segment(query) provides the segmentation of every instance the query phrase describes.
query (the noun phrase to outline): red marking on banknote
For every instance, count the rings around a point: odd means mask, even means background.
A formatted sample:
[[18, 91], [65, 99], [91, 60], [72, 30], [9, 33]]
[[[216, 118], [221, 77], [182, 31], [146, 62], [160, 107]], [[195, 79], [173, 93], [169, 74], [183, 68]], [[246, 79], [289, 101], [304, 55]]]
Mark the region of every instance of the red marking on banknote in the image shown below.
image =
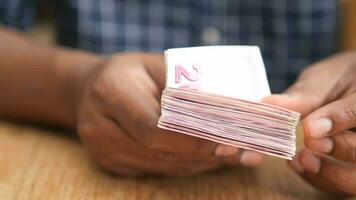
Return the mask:
[[201, 90], [201, 86], [198, 84], [193, 83], [190, 83], [188, 84], [181, 85], [177, 88], [181, 89], [190, 90], [200, 91]]
[[177, 83], [181, 83], [182, 79], [181, 77], [183, 76], [184, 77], [188, 80], [191, 81], [195, 81], [199, 80], [199, 79], [201, 75], [201, 68], [197, 65], [193, 65], [192, 68], [195, 72], [195, 73], [190, 72], [185, 68], [181, 65], [176, 65], [175, 68], [175, 82]]

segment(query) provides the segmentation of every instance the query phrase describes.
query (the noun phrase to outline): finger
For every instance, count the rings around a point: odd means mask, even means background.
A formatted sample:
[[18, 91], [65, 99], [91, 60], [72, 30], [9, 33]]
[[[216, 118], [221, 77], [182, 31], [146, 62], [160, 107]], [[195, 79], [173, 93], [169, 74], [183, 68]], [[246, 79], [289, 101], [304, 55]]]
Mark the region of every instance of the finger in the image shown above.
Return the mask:
[[100, 161], [99, 166], [100, 167], [107, 171], [116, 175], [125, 176], [136, 177], [141, 176], [145, 173], [143, 171], [139, 170], [132, 166], [128, 166], [122, 163], [117, 164], [119, 163], [112, 161], [114, 160], [108, 160], [104, 161]]
[[140, 67], [137, 71], [130, 71], [130, 74], [134, 73], [136, 75], [130, 78], [128, 82], [124, 84], [120, 81], [127, 80], [126, 74], [117, 74], [115, 78], [103, 83], [104, 86], [97, 87], [93, 92], [95, 97], [101, 102], [105, 102], [103, 108], [106, 114], [117, 120], [117, 123], [121, 125], [123, 129], [133, 136], [136, 140], [149, 147], [154, 149], [158, 149], [163, 151], [185, 155], [198, 156], [214, 156], [214, 152], [217, 146], [216, 143], [183, 134], [157, 128], [157, 125], [160, 114], [160, 106], [158, 101], [151, 92], [147, 90], [144, 83], [152, 80], [147, 73], [145, 73]]
[[232, 146], [221, 144], [220, 145], [219, 144], [215, 150], [215, 155], [218, 156], [225, 157], [232, 156], [236, 156], [238, 154], [239, 150], [238, 148]]
[[264, 157], [260, 153], [253, 151], [248, 150], [244, 150], [241, 155], [240, 161], [244, 166], [253, 167], [260, 165], [263, 161]]
[[314, 138], [318, 138], [342, 132], [348, 129], [356, 127], [356, 93], [347, 97], [333, 102], [324, 106], [310, 114], [304, 121], [304, 131], [306, 137]]
[[[214, 153], [217, 146], [217, 143], [175, 132], [165, 130], [157, 127], [160, 111], [159, 105], [156, 99], [151, 96], [143, 96], [143, 92], [138, 91], [137, 93], [133, 94], [128, 93], [124, 96], [119, 96], [124, 99], [117, 100], [116, 105], [121, 104], [120, 108], [114, 109], [118, 106], [111, 105], [112, 109], [111, 113], [123, 127], [129, 133], [137, 140], [148, 147], [159, 150], [183, 155], [198, 156], [214, 156]], [[142, 96], [136, 96], [139, 92]]]
[[[343, 194], [352, 195], [356, 194], [356, 165], [336, 160], [330, 157], [324, 156], [305, 149], [300, 154], [298, 157], [298, 160], [294, 160], [288, 163], [290, 166], [306, 180], [313, 185], [320, 189], [325, 191], [339, 194]], [[300, 168], [296, 167], [298, 164]]]
[[297, 95], [279, 94], [274, 94], [263, 98], [261, 101], [263, 103], [279, 106], [284, 108], [296, 111], [305, 115], [304, 113], [308, 113], [308, 110], [312, 108], [305, 108], [306, 106], [304, 105], [306, 102], [301, 101], [301, 97], [298, 97], [301, 95]]
[[[261, 102], [282, 107], [285, 108], [296, 111], [302, 114], [302, 117], [304, 117], [319, 107], [326, 103], [330, 101], [327, 96], [331, 96], [328, 91], [324, 88], [324, 89], [319, 90], [320, 86], [316, 79], [312, 82], [309, 80], [299, 80], [286, 91], [282, 94], [274, 94], [270, 96], [263, 98]], [[332, 96], [330, 99], [334, 99]], [[318, 83], [317, 85], [314, 83]], [[330, 89], [332, 88], [327, 88]]]
[[152, 158], [143, 158], [136, 155], [131, 154], [125, 153], [116, 154], [113, 160], [115, 160], [118, 166], [122, 166], [122, 163], [125, 163], [138, 169], [146, 174], [158, 174], [172, 176], [188, 176], [203, 172], [209, 171], [223, 166], [223, 163], [218, 161], [199, 161], [195, 160], [187, 159], [177, 156], [169, 156], [174, 159], [166, 159], [165, 160], [166, 156], [158, 155], [161, 153], [155, 152], [156, 155], [152, 155]]
[[100, 115], [95, 114], [91, 115], [86, 115], [91, 119], [87, 119], [89, 123], [81, 121], [79, 129], [86, 145], [91, 152], [97, 162], [103, 167], [112, 172], [122, 175], [139, 175], [144, 173], [148, 173], [185, 176], [217, 168], [224, 164], [217, 158], [203, 159], [194, 159], [176, 156], [171, 154], [150, 149], [138, 143], [122, 131], [118, 125], [109, 119]]
[[216, 150], [216, 154], [217, 154], [222, 157], [220, 158], [224, 161], [223, 162], [229, 165], [237, 165], [241, 164], [245, 166], [254, 167], [259, 165], [263, 162], [263, 158], [262, 154], [253, 151], [240, 149], [226, 145], [219, 145], [217, 149]]
[[217, 143], [187, 135], [175, 132], [169, 131], [154, 127], [152, 132], [150, 134], [152, 135], [150, 140], [145, 142], [148, 146], [154, 149], [175, 153], [179, 155], [192, 156], [199, 157], [203, 156], [204, 157], [211, 157], [215, 156], [219, 157], [222, 155], [216, 155], [215, 152], [218, 145]]
[[309, 67], [301, 74], [296, 82], [281, 95], [274, 95], [264, 98], [263, 102], [287, 108], [302, 113], [303, 117], [307, 115], [311, 112], [323, 105], [339, 97], [347, 88], [349, 79], [344, 78], [350, 76], [348, 72], [347, 73], [348, 67], [344, 62], [346, 56], [335, 56], [324, 60]]
[[98, 113], [98, 109], [94, 106], [89, 106], [90, 102], [83, 106], [88, 108], [87, 109], [83, 109], [80, 113], [77, 130], [82, 142], [86, 146], [92, 157], [96, 162], [101, 167], [109, 171], [118, 175], [131, 176], [136, 176], [140, 175], [144, 172], [131, 165], [126, 163], [122, 163], [118, 164], [114, 158], [113, 160], [113, 155], [122, 152], [126, 150], [130, 152], [130, 153], [134, 153], [136, 150], [131, 148], [130, 141], [126, 141], [126, 139], [122, 137], [123, 135], [120, 129], [116, 129], [111, 123], [108, 123], [109, 120]]
[[306, 142], [306, 147], [314, 151], [327, 154], [332, 157], [336, 158], [336, 159], [352, 163], [356, 163], [356, 135], [354, 132], [350, 131], [345, 131], [345, 132], [328, 137], [321, 138], [315, 139], [307, 139]]

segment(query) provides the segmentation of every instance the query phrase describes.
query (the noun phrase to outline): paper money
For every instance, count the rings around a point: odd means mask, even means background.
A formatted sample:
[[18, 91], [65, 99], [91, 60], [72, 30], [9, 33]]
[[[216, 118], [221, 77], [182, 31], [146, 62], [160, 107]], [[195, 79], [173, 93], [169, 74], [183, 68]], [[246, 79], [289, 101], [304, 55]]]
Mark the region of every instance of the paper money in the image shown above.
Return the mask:
[[255, 46], [210, 46], [208, 47], [200, 47], [169, 49], [165, 53], [167, 73], [166, 87], [162, 94], [161, 107], [161, 116], [158, 123], [158, 127], [224, 144], [255, 151], [291, 160], [295, 154], [296, 146], [296, 138], [295, 133], [300, 114], [296, 112], [275, 106], [259, 103], [262, 98], [271, 94], [268, 83], [265, 69], [259, 48]]

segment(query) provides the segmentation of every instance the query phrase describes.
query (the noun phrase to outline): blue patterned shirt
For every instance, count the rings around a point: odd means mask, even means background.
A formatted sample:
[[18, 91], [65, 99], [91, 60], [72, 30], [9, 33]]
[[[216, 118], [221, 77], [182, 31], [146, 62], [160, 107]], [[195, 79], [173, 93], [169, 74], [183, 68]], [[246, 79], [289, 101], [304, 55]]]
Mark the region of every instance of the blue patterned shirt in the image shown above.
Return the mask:
[[[191, 46], [212, 45], [258, 45], [261, 49], [264, 59], [272, 91], [280, 92], [293, 82], [302, 69], [312, 62], [332, 54], [335, 50], [338, 31], [339, 0], [60, 0], [52, 2], [56, 12], [57, 40], [59, 44], [75, 48], [79, 48], [104, 54], [126, 51], [138, 51], [161, 52], [167, 48]], [[23, 30], [28, 28], [34, 23], [39, 0], [0, 0], [0, 23]]]

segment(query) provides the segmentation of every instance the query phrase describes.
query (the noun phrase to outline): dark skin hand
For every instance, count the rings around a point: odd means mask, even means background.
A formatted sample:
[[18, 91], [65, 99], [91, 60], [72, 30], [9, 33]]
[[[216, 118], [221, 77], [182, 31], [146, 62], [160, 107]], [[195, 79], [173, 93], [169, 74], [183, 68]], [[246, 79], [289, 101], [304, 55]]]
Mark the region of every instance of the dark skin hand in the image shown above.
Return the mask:
[[325, 191], [332, 193], [346, 195], [356, 195], [356, 135], [355, 131], [356, 123], [356, 52], [349, 52], [336, 55], [315, 64], [306, 69], [300, 76], [296, 83], [292, 86], [282, 95], [273, 95], [264, 99], [265, 102], [285, 107], [301, 112], [304, 118], [303, 122], [306, 148], [299, 153], [289, 165], [295, 172], [299, 174], [307, 181], [313, 185]]
[[185, 176], [207, 171], [229, 165], [239, 165], [254, 166], [260, 164], [263, 158], [260, 154], [226, 146], [205, 140], [157, 128], [157, 124], [160, 113], [160, 95], [164, 86], [165, 76], [164, 57], [160, 55], [141, 53], [131, 53], [117, 54], [106, 58], [83, 51], [53, 47], [44, 47], [39, 45], [16, 32], [0, 27], [0, 117], [52, 124], [70, 129], [76, 129], [82, 141], [92, 157], [100, 166], [116, 174], [132, 176], [144, 174], [153, 174]]
[[[164, 60], [162, 55], [136, 54], [121, 54], [110, 58], [99, 64], [89, 80], [79, 107], [79, 118], [77, 124], [79, 134], [82, 140], [99, 164], [110, 170], [119, 174], [130, 175], [136, 175], [148, 173], [179, 176], [186, 176], [218, 168], [228, 164], [236, 165], [240, 162], [239, 155], [235, 148], [220, 146], [220, 151], [226, 152], [217, 152], [218, 144], [213, 142], [157, 128], [157, 124], [160, 113], [160, 100], [161, 92], [164, 86], [165, 74]], [[261, 156], [256, 153], [246, 151], [250, 157], [245, 165], [255, 165], [261, 163]]]

